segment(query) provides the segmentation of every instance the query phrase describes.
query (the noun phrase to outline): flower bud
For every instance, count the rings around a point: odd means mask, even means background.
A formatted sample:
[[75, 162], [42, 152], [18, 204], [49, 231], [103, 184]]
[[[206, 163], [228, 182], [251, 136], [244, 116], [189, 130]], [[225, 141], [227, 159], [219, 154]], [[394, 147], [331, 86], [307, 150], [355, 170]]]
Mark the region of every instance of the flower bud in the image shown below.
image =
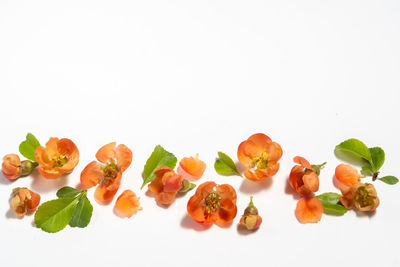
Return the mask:
[[31, 174], [34, 169], [39, 165], [37, 164], [39, 163], [28, 160], [25, 160], [21, 162], [22, 171], [21, 172], [21, 176], [26, 176]]
[[10, 209], [15, 211], [18, 217], [23, 217], [28, 211], [32, 211], [36, 209], [40, 202], [40, 195], [37, 194], [26, 188], [15, 188], [12, 193], [11, 199], [10, 202]]
[[7, 155], [3, 157], [2, 170], [3, 175], [8, 179], [11, 180], [15, 180], [21, 176], [22, 170], [22, 165], [19, 156], [15, 154], [7, 154]]
[[242, 216], [240, 221], [240, 225], [247, 228], [247, 230], [254, 230], [258, 229], [262, 222], [262, 220], [261, 216], [258, 215], [258, 209], [254, 206], [253, 201], [252, 202], [253, 197], [251, 197], [251, 200], [248, 206], [245, 210], [243, 215]]
[[379, 199], [377, 195], [377, 193], [373, 185], [368, 183], [362, 184], [364, 183], [360, 183], [356, 185], [355, 185], [352, 190], [353, 192], [354, 206], [356, 210], [363, 211], [374, 211], [379, 205]]

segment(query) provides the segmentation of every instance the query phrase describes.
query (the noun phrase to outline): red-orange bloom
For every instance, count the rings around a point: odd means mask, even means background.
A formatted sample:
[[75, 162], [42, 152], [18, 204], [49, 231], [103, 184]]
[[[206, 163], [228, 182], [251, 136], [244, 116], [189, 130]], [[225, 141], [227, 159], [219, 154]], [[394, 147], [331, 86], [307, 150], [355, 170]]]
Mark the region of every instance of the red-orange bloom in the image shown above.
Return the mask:
[[10, 203], [10, 210], [14, 210], [18, 217], [23, 217], [28, 211], [32, 211], [36, 209], [40, 202], [40, 195], [37, 194], [26, 188], [15, 188], [12, 193], [12, 197]]
[[375, 188], [372, 184], [366, 183], [357, 183], [349, 190], [342, 195], [344, 196], [340, 198], [341, 203], [348, 209], [354, 209], [358, 211], [374, 211], [379, 205], [380, 201], [377, 195]]
[[319, 190], [319, 178], [313, 167], [311, 165], [306, 159], [302, 157], [297, 156], [292, 160], [296, 163], [300, 164], [293, 167], [290, 174], [289, 179], [289, 183], [292, 188], [300, 194], [305, 195], [309, 195]]
[[319, 222], [322, 217], [323, 211], [324, 211], [323, 206], [320, 200], [317, 198], [313, 196], [305, 196], [298, 200], [295, 213], [298, 220], [302, 223], [315, 223]]
[[280, 166], [278, 162], [282, 155], [282, 151], [281, 146], [277, 143], [272, 141], [269, 137], [262, 133], [258, 133], [251, 136], [245, 141], [244, 141], [239, 145], [237, 155], [240, 162], [247, 168], [244, 174], [247, 178], [253, 181], [260, 181], [275, 175], [279, 169]]
[[158, 204], [167, 205], [171, 204], [175, 199], [177, 193], [182, 187], [183, 177], [177, 174], [170, 168], [166, 166], [162, 166], [157, 169], [154, 173], [157, 178], [149, 184], [148, 189], [155, 194], [155, 198]]
[[182, 175], [184, 179], [192, 181], [195, 181], [201, 178], [206, 168], [206, 164], [198, 158], [198, 153], [195, 158], [193, 157], [185, 157], [180, 161], [179, 165], [178, 170], [177, 169], [178, 174]]
[[14, 154], [7, 154], [7, 155], [3, 157], [2, 170], [3, 175], [8, 179], [11, 180], [15, 180], [21, 176], [22, 170], [22, 166], [21, 161], [18, 155]]
[[118, 216], [122, 217], [126, 217], [130, 218], [130, 217], [138, 212], [138, 210], [141, 210], [142, 208], [140, 205], [139, 199], [133, 191], [129, 190], [125, 190], [117, 199], [117, 200], [115, 204], [115, 211]]
[[128, 147], [122, 144], [116, 146], [116, 142], [112, 142], [100, 148], [96, 154], [96, 157], [103, 165], [95, 161], [88, 164], [82, 172], [80, 180], [83, 186], [87, 189], [99, 184], [95, 192], [95, 199], [100, 203], [105, 204], [113, 198], [118, 190], [120, 185], [122, 174], [130, 165], [132, 160], [132, 152]]
[[352, 187], [361, 181], [360, 177], [361, 178], [366, 176], [361, 175], [355, 168], [349, 165], [345, 164], [341, 164], [336, 167], [335, 171], [335, 175], [336, 183], [335, 183], [343, 193], [347, 193]]
[[74, 143], [70, 139], [62, 138], [64, 139], [53, 138], [52, 136], [46, 144], [46, 147], [41, 146], [36, 149], [35, 154], [36, 161], [41, 165], [38, 169], [42, 176], [48, 179], [55, 179], [66, 173], [71, 173], [78, 163], [79, 161], [79, 153], [78, 149]]
[[235, 189], [231, 186], [227, 184], [218, 185], [214, 182], [205, 182], [198, 187], [194, 195], [188, 200], [187, 209], [189, 216], [199, 223], [209, 224], [211, 223], [224, 224], [232, 222], [237, 213], [237, 208], [236, 203], [237, 197]]

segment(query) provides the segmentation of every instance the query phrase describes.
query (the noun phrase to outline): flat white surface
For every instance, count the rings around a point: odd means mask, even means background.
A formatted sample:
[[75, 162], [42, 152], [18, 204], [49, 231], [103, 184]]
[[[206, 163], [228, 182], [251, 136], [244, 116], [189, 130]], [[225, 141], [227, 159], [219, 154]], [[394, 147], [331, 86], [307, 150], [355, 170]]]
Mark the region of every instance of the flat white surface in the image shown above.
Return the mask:
[[[0, 0], [0, 29], [1, 155], [18, 152], [18, 146], [27, 132], [33, 132], [43, 144], [52, 136], [72, 138], [80, 150], [80, 163], [72, 174], [51, 182], [37, 175], [10, 183], [0, 176], [0, 266], [290, 266], [400, 266], [398, 246], [400, 236], [399, 187], [375, 182], [382, 203], [374, 216], [358, 216], [352, 211], [342, 217], [324, 216], [319, 224], [300, 225], [294, 215], [296, 201], [287, 188], [287, 179], [295, 155], [303, 155], [314, 163], [329, 161], [320, 178], [320, 192], [335, 191], [332, 181], [335, 166], [341, 162], [333, 153], [334, 146], [347, 138], [356, 137], [373, 146], [384, 147], [387, 158], [381, 173], [399, 176], [400, 146], [399, 140], [400, 6], [400, 1], [281, 1], [24, 1]], [[18, 221], [8, 210], [8, 198], [13, 187], [26, 186], [41, 194], [43, 202], [55, 198], [56, 189], [66, 185], [77, 186], [81, 171], [101, 146], [112, 141], [125, 144], [133, 150], [133, 164], [124, 174], [119, 194], [128, 187], [140, 196], [144, 210], [130, 219], [120, 219], [112, 213], [113, 204], [102, 207], [93, 200], [93, 188], [88, 195], [94, 206], [92, 221], [86, 229], [66, 229], [56, 234], [48, 234], [32, 226], [33, 215]], [[239, 214], [232, 225], [226, 229], [214, 226], [205, 231], [186, 216], [186, 203], [193, 192], [176, 200], [169, 208], [161, 208], [140, 188], [142, 171], [146, 160], [156, 144], [160, 144], [180, 158], [198, 153], [208, 166], [202, 182], [209, 180], [230, 184], [237, 189]], [[280, 170], [271, 182], [256, 184], [237, 177], [223, 177], [216, 174], [213, 165], [217, 152], [222, 151], [235, 158], [238, 144], [255, 132], [263, 132], [282, 145], [284, 152]], [[252, 194], [264, 220], [259, 232], [247, 235], [237, 230], [237, 224]]]

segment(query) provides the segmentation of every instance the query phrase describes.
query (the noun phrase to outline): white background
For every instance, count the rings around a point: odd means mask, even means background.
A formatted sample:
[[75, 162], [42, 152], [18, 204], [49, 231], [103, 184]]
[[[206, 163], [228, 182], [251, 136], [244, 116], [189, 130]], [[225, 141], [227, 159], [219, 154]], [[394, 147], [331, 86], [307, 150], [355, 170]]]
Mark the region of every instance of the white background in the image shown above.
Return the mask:
[[[400, 235], [399, 185], [390, 186], [380, 182], [375, 183], [382, 204], [373, 216], [365, 216], [350, 212], [342, 217], [324, 216], [319, 224], [301, 225], [294, 216], [296, 201], [287, 186], [287, 178], [296, 155], [303, 155], [313, 163], [329, 162], [320, 177], [320, 192], [335, 191], [332, 180], [335, 168], [341, 161], [334, 156], [334, 146], [348, 138], [357, 137], [369, 145], [384, 147], [387, 159], [381, 173], [400, 176], [398, 165], [400, 158], [399, 126], [400, 68], [400, 1], [310, 1], [175, 1], [30, 1], [0, 0], [0, 92], [1, 155], [18, 152], [18, 146], [28, 132], [34, 133], [43, 145], [51, 136], [72, 138], [80, 150], [80, 163], [72, 174], [54, 181], [45, 180], [36, 174], [12, 183], [0, 176], [0, 266], [289, 266], [400, 266], [398, 247]], [[26, 186], [42, 195], [42, 201], [54, 199], [56, 190], [65, 185], [76, 186], [79, 182], [80, 173], [101, 146], [112, 141], [125, 144], [133, 150], [133, 164], [124, 174], [119, 194], [126, 189], [132, 189], [140, 196], [143, 210], [130, 219], [117, 218], [112, 211], [114, 202], [108, 206], [98, 205], [93, 198], [94, 188], [88, 194], [94, 206], [92, 221], [86, 229], [66, 229], [56, 234], [47, 234], [33, 226], [33, 215], [17, 220], [8, 209], [9, 195], [13, 187]], [[139, 188], [142, 182], [141, 173], [146, 160], [158, 143], [180, 158], [198, 153], [208, 166], [201, 183], [208, 180], [234, 185], [238, 193], [238, 215], [233, 224], [225, 229], [215, 226], [205, 230], [186, 216], [186, 203], [193, 192], [176, 200], [169, 208], [161, 208]], [[253, 183], [235, 176], [223, 177], [216, 174], [213, 165], [217, 152], [223, 151], [235, 159], [238, 144], [256, 132], [263, 132], [282, 145], [284, 152], [280, 170], [271, 182]], [[250, 235], [237, 230], [237, 224], [251, 194], [264, 220], [259, 231]]]

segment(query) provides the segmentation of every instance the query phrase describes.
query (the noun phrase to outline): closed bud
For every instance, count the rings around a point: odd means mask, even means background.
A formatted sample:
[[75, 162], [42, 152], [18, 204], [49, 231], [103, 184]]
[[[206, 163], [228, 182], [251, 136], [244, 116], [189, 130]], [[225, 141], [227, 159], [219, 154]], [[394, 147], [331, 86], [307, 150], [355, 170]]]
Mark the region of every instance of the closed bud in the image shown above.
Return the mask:
[[251, 200], [248, 206], [245, 210], [244, 213], [241, 218], [240, 223], [241, 226], [246, 227], [247, 230], [254, 230], [258, 229], [262, 222], [262, 220], [261, 216], [258, 215], [258, 209], [254, 206], [253, 201], [253, 197], [251, 197]]

